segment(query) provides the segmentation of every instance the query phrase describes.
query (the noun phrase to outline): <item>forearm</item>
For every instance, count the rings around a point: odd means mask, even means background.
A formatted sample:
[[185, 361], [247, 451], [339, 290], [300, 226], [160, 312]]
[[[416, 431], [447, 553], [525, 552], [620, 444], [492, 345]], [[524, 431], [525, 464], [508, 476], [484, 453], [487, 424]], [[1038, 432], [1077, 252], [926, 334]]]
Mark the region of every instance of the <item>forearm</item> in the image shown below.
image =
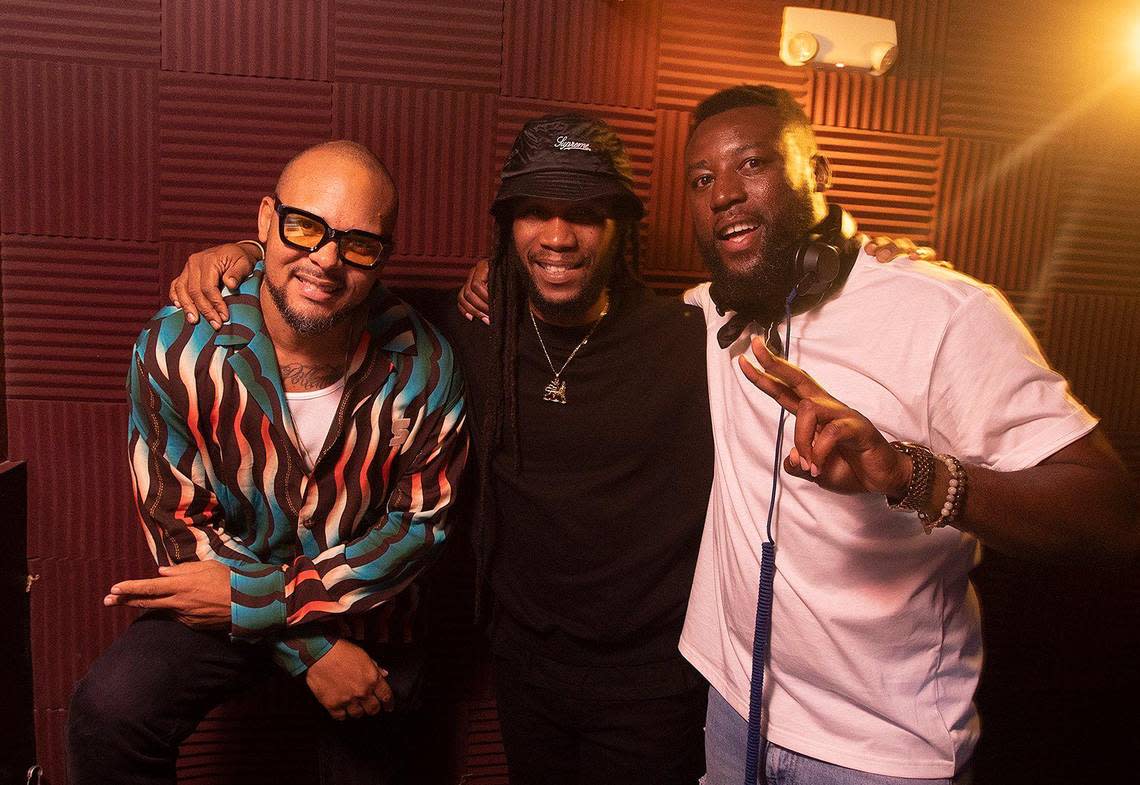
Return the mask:
[[[1093, 465], [1061, 459], [1018, 471], [1000, 472], [977, 466], [966, 466], [966, 492], [956, 527], [975, 536], [987, 546], [1012, 556], [1055, 562], [1076, 556], [1107, 566], [1134, 563], [1140, 553], [1140, 530], [1135, 492], [1117, 461]], [[948, 492], [949, 469], [937, 461], [931, 499], [924, 512], [936, 519]]]

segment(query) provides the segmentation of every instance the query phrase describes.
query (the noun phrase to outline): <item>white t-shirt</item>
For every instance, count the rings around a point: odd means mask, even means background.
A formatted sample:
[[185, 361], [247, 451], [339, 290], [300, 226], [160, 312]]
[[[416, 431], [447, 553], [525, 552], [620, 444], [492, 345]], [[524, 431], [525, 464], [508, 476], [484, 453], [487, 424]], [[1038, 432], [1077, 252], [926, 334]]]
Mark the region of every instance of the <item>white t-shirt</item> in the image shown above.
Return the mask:
[[345, 384], [344, 376], [333, 385], [315, 391], [295, 392], [286, 392], [285, 394], [299, 443], [300, 451], [305, 461], [307, 470], [311, 472], [329, 433]]
[[[915, 514], [889, 510], [883, 496], [840, 496], [782, 472], [774, 522], [776, 571], [769, 668], [764, 677], [765, 734], [774, 744], [842, 766], [890, 776], [930, 778], [951, 776], [971, 755], [980, 731], [972, 700], [981, 664], [979, 608], [967, 576], [980, 554], [976, 539], [950, 527], [925, 535]], [[835, 397], [867, 416], [889, 440], [915, 441], [993, 470], [1008, 471], [1031, 467], [1090, 431], [1097, 422], [1069, 393], [1065, 380], [1048, 367], [1034, 340], [998, 291], [951, 270], [904, 260], [881, 266], [862, 251], [840, 295], [810, 312], [793, 317], [790, 358]], [[686, 301], [704, 308], [707, 326], [708, 379], [716, 450], [714, 482], [680, 650], [741, 715], [747, 716], [760, 555], [769, 503], [779, 406], [746, 380], [734, 359], [749, 348], [747, 334], [723, 351], [715, 336], [728, 317], [718, 315], [705, 284], [687, 292]], [[795, 417], [786, 418], [784, 456], [791, 449]]]

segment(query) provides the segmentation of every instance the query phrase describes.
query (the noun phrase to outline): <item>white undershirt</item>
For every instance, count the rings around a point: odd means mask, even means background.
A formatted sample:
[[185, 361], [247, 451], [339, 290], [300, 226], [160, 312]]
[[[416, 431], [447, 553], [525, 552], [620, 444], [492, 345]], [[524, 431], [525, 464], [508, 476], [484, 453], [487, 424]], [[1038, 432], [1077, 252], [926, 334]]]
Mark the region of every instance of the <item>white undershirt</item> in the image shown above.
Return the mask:
[[312, 470], [328, 435], [346, 381], [342, 376], [337, 382], [330, 386], [318, 390], [301, 392], [286, 392], [285, 394], [299, 442], [299, 446], [308, 471]]

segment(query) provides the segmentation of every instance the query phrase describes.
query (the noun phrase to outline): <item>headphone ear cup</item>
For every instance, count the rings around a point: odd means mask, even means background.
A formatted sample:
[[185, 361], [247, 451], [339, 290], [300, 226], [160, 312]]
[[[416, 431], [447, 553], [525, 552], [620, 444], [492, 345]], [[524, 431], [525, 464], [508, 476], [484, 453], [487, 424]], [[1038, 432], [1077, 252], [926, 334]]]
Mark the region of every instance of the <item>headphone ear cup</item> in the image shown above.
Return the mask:
[[798, 291], [798, 296], [813, 295], [824, 292], [838, 276], [840, 269], [840, 255], [837, 247], [821, 240], [820, 239], [802, 241], [796, 251], [794, 270], [794, 279], [801, 282]]

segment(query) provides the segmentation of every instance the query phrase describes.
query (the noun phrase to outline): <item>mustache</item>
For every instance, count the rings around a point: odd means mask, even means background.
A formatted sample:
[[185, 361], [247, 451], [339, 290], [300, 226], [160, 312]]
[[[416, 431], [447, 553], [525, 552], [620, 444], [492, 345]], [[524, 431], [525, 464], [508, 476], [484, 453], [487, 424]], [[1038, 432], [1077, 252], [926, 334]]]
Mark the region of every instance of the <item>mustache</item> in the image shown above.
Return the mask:
[[294, 274], [302, 274], [319, 282], [326, 282], [334, 284], [341, 284], [344, 280], [344, 275], [335, 273], [330, 274], [318, 266], [307, 262], [299, 262], [300, 266], [296, 266], [290, 271]]
[[527, 253], [527, 261], [532, 263], [547, 264], [552, 264], [567, 263], [571, 266], [577, 267], [588, 264], [593, 260], [593, 256], [589, 254], [565, 254], [537, 251], [532, 251]]

